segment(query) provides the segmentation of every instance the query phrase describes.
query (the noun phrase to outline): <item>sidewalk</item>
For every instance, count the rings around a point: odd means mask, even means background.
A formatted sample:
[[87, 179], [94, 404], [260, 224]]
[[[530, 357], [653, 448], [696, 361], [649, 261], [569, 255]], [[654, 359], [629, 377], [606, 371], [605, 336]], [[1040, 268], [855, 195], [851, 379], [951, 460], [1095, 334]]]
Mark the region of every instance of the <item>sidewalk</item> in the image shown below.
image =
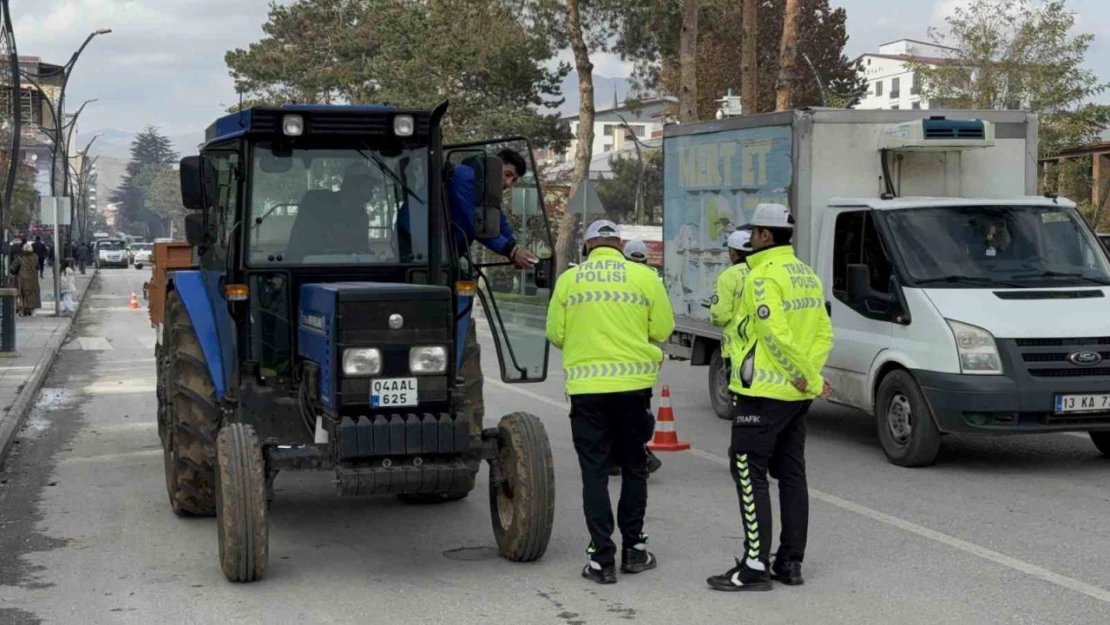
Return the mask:
[[[58, 353], [76, 315], [68, 317], [55, 317], [53, 299], [53, 277], [49, 269], [40, 281], [41, 297], [43, 306], [31, 317], [16, 317], [16, 355], [8, 357], [0, 357], [0, 467], [4, 463], [12, 441], [17, 433]], [[96, 274], [96, 269], [91, 269], [84, 275], [76, 275], [78, 314], [89, 285]]]

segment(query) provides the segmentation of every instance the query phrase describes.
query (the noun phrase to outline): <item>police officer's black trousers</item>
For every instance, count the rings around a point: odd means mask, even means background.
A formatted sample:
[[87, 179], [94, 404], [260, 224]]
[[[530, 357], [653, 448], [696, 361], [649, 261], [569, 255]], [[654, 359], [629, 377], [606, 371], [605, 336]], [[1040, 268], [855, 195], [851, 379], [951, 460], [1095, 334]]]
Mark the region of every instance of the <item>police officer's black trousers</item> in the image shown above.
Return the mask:
[[730, 451], [730, 469], [738, 491], [745, 538], [745, 559], [758, 560], [768, 565], [773, 531], [773, 522], [767, 473], [778, 480], [782, 529], [776, 558], [783, 561], [803, 561], [807, 541], [809, 502], [804, 457], [805, 435], [805, 417], [812, 401], [785, 401], [734, 395], [732, 435]]
[[573, 440], [580, 464], [583, 486], [583, 504], [587, 526], [591, 537], [590, 558], [603, 566], [615, 563], [616, 547], [611, 537], [614, 525], [608, 487], [610, 468], [614, 463], [620, 467], [622, 484], [617, 516], [624, 547], [631, 547], [638, 542], [642, 533], [647, 500], [647, 459], [645, 444], [653, 434], [654, 420], [650, 412], [651, 390], [629, 392], [577, 395], [571, 396], [571, 421]]

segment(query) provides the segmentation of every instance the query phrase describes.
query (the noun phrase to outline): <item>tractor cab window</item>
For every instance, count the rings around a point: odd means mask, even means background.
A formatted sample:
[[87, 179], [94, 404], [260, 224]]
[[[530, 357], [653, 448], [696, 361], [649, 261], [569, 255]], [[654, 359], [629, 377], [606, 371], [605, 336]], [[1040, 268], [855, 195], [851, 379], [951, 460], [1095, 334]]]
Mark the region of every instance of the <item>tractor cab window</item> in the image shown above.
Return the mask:
[[253, 266], [328, 265], [424, 263], [427, 257], [427, 148], [401, 149], [389, 153], [367, 149], [302, 149], [280, 152], [268, 144], [258, 144], [254, 148], [250, 208], [248, 261]]

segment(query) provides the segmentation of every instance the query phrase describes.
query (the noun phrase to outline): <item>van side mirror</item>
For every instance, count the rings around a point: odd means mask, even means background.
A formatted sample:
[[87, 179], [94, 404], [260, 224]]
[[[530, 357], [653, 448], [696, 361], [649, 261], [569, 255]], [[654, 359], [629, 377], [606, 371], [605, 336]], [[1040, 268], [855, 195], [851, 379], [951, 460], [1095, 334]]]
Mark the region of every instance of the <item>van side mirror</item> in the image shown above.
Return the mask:
[[188, 213], [184, 219], [184, 224], [187, 242], [194, 247], [206, 245], [208, 242], [208, 234], [204, 212]]
[[486, 156], [480, 172], [482, 178], [476, 181], [476, 203], [474, 217], [474, 228], [476, 236], [482, 238], [492, 238], [500, 234], [500, 226], [503, 188], [502, 177], [502, 162], [497, 156]]
[[203, 156], [194, 155], [181, 158], [179, 170], [182, 199], [182, 203], [185, 208], [190, 210], [203, 211], [218, 203], [217, 190], [217, 176], [215, 168], [210, 158]]
[[893, 294], [883, 293], [874, 290], [870, 285], [870, 273], [869, 266], [865, 264], [848, 264], [847, 269], [847, 290], [849, 301], [856, 305], [865, 306], [869, 303], [875, 303], [888, 308], [896, 303], [896, 299]]

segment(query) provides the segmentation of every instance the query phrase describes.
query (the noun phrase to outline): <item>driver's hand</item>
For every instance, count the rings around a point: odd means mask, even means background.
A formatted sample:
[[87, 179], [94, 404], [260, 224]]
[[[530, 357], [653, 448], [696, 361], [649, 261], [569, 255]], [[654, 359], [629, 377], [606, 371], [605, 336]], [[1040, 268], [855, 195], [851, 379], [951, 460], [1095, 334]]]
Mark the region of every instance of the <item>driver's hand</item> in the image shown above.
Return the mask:
[[529, 250], [523, 248], [517, 247], [512, 253], [510, 257], [510, 261], [519, 268], [524, 269], [528, 269], [533, 266], [537, 259]]
[[832, 385], [825, 379], [823, 386], [822, 392], [820, 396], [821, 400], [826, 400], [830, 397], [833, 390]]

